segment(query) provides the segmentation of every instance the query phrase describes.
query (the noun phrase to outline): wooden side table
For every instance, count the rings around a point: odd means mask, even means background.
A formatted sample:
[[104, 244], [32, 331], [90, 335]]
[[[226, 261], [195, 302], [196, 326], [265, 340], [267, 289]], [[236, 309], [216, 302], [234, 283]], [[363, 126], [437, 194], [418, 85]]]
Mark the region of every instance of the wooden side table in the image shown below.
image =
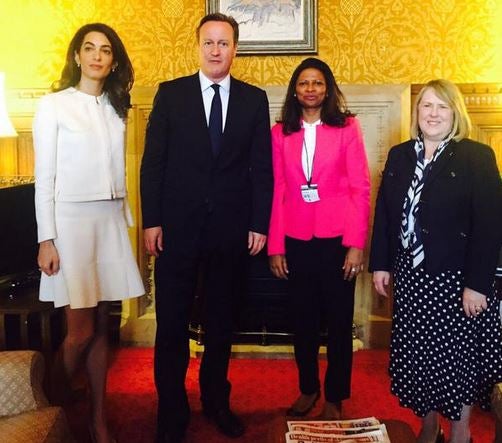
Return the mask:
[[48, 355], [52, 352], [51, 329], [51, 317], [55, 310], [53, 304], [48, 302], [40, 302], [38, 299], [38, 288], [31, 288], [27, 289], [17, 290], [17, 293], [11, 297], [2, 294], [0, 297], [0, 350], [6, 350], [7, 334], [5, 320], [6, 315], [19, 316], [20, 345], [22, 349], [29, 349], [29, 344], [28, 327], [31, 316], [38, 315], [40, 319], [41, 345], [43, 353]]

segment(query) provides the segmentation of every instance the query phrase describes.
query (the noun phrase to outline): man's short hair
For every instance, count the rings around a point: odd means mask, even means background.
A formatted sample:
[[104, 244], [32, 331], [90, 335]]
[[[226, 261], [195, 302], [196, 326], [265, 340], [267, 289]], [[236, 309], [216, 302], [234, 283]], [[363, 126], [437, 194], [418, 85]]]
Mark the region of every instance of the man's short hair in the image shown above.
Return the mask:
[[220, 13], [212, 13], [208, 14], [202, 18], [196, 30], [196, 36], [198, 42], [200, 35], [200, 29], [205, 23], [210, 21], [223, 22], [228, 23], [232, 27], [233, 31], [233, 36], [234, 44], [237, 45], [239, 37], [239, 26], [236, 20], [232, 16], [228, 16], [224, 14]]

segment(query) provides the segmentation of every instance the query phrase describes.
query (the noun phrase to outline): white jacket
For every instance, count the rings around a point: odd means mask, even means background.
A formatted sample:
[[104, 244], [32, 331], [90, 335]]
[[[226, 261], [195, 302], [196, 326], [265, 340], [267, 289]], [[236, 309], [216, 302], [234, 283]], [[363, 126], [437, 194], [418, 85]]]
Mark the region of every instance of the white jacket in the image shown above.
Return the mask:
[[[70, 202], [78, 202], [104, 200], [126, 197], [125, 171], [125, 150], [124, 141], [125, 125], [110, 103], [106, 94], [97, 97], [86, 94], [72, 87], [40, 98], [33, 124], [33, 133], [35, 153], [35, 202], [39, 242], [57, 237], [54, 213], [55, 201]], [[130, 211], [126, 208], [127, 216]]]

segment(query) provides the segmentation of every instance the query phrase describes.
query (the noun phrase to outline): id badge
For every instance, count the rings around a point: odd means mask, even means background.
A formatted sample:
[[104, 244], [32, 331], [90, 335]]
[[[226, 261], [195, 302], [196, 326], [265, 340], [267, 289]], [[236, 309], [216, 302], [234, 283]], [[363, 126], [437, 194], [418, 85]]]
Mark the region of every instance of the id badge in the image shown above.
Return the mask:
[[304, 184], [306, 185], [301, 185], [301, 192], [303, 200], [308, 203], [319, 201], [320, 199], [318, 192], [318, 186], [315, 184]]

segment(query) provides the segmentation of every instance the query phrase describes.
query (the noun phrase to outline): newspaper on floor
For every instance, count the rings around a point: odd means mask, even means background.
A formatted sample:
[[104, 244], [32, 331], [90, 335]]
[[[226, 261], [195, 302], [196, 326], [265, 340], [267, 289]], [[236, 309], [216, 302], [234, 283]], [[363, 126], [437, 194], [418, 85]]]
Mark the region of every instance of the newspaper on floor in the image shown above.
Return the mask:
[[331, 421], [288, 421], [288, 428], [289, 432], [286, 433], [286, 443], [305, 443], [309, 442], [322, 443], [334, 443], [338, 442], [349, 443], [381, 442], [386, 443], [390, 443], [385, 425], [381, 424], [373, 417], [363, 419]]
[[304, 426], [308, 427], [312, 429], [323, 428], [364, 428], [381, 424], [375, 417], [366, 417], [366, 418], [347, 420], [319, 421], [321, 420], [288, 420], [287, 423], [289, 432], [293, 430], [293, 426]]
[[302, 425], [293, 425], [289, 432], [302, 432], [319, 434], [326, 435], [349, 435], [365, 433], [377, 431], [381, 431], [383, 425], [382, 424], [363, 428], [332, 428], [322, 427], [314, 428]]
[[290, 432], [286, 433], [286, 443], [365, 443], [371, 442], [386, 443], [390, 443], [387, 434], [382, 432], [382, 430], [352, 434], [324, 434], [300, 432]]

